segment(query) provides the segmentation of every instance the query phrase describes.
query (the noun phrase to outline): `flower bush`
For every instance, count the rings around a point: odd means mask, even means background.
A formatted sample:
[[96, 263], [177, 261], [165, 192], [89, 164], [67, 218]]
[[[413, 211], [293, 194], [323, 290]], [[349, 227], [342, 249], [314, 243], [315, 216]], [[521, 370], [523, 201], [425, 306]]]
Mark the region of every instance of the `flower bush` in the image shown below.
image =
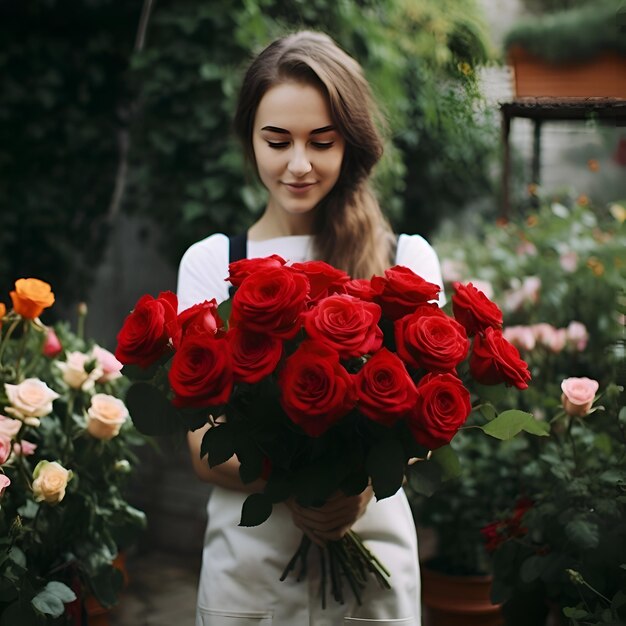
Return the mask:
[[[519, 408], [547, 422], [562, 411], [562, 401], [571, 413], [584, 414], [596, 391], [584, 379], [596, 381], [600, 391], [616, 388], [624, 358], [623, 327], [624, 323], [623, 294], [625, 263], [624, 207], [618, 203], [596, 209], [582, 196], [577, 200], [545, 201], [539, 210], [522, 220], [482, 225], [474, 236], [465, 223], [463, 233], [451, 226], [441, 231], [436, 246], [443, 265], [444, 278], [449, 288], [457, 281], [470, 281], [493, 298], [503, 311], [506, 338], [519, 349], [533, 376], [523, 395], [511, 389], [491, 399], [498, 409]], [[439, 536], [439, 567], [461, 574], [492, 571], [492, 560], [485, 549], [485, 540], [492, 543], [494, 528], [508, 528], [514, 545], [521, 531], [536, 512], [536, 506], [523, 513], [529, 501], [544, 502], [563, 494], [562, 471], [576, 486], [575, 475], [588, 484], [577, 505], [583, 510], [595, 508], [594, 492], [606, 495], [607, 484], [593, 468], [600, 458], [608, 474], [623, 471], [621, 431], [609, 427], [610, 418], [594, 419], [594, 435], [575, 423], [572, 436], [587, 441], [580, 454], [590, 455], [573, 470], [562, 469], [569, 463], [555, 436], [547, 438], [526, 437], [523, 433], [514, 440], [494, 447], [488, 439], [476, 437], [469, 429], [458, 434], [453, 444], [460, 458], [463, 472], [455, 481], [449, 481], [429, 499], [411, 494], [419, 523], [436, 528]], [[563, 606], [573, 606], [569, 579], [560, 574], [561, 589], [542, 587], [540, 591]], [[524, 590], [524, 586], [499, 586], [500, 567], [496, 569], [496, 599], [505, 600]], [[551, 521], [565, 539], [566, 519], [557, 517], [564, 507], [552, 509], [557, 516]], [[551, 431], [565, 428], [562, 418], [551, 424]], [[486, 538], [480, 528], [488, 528]]]
[[55, 300], [49, 284], [33, 279], [19, 279], [11, 296], [13, 308], [0, 303], [0, 547], [0, 625], [5, 626], [44, 624], [73, 624], [73, 615], [80, 615], [82, 600], [90, 593], [105, 607], [114, 604], [122, 583], [122, 573], [112, 564], [119, 552], [133, 541], [145, 524], [144, 514], [127, 503], [122, 490], [135, 459], [132, 448], [144, 440], [133, 428], [120, 397], [128, 385], [121, 373], [121, 365], [110, 352], [73, 332], [63, 323], [49, 329], [38, 318]]

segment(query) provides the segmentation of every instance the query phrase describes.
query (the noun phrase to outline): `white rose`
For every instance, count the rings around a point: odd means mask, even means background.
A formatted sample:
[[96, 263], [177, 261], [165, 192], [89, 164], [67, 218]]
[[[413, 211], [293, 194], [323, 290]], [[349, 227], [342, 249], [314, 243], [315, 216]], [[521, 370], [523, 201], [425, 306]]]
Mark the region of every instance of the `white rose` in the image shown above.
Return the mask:
[[86, 372], [86, 366], [90, 361], [94, 361], [94, 357], [77, 351], [68, 353], [66, 362], [56, 362], [57, 366], [62, 370], [64, 381], [72, 388], [87, 391], [93, 388], [95, 381], [102, 377], [103, 371], [101, 367], [96, 363], [90, 372]]
[[116, 379], [122, 376], [121, 371], [123, 364], [109, 351], [97, 345], [93, 346], [92, 354], [103, 373], [101, 377], [95, 382], [104, 383]]
[[39, 418], [47, 415], [52, 412], [53, 407], [52, 404], [55, 399], [59, 398], [59, 394], [52, 390], [41, 380], [34, 378], [30, 378], [17, 385], [5, 383], [5, 389], [8, 399], [12, 406], [5, 409], [8, 414], [21, 420], [28, 425], [38, 426], [40, 422]]
[[98, 439], [104, 440], [108, 440], [118, 435], [122, 425], [128, 417], [128, 410], [122, 401], [112, 396], [105, 394], [96, 394], [92, 397], [91, 404], [88, 410], [87, 427], [89, 434]]
[[32, 489], [37, 502], [45, 501], [50, 504], [56, 504], [62, 501], [65, 495], [65, 491], [68, 483], [72, 477], [72, 472], [56, 462], [41, 461], [35, 468], [33, 475]]

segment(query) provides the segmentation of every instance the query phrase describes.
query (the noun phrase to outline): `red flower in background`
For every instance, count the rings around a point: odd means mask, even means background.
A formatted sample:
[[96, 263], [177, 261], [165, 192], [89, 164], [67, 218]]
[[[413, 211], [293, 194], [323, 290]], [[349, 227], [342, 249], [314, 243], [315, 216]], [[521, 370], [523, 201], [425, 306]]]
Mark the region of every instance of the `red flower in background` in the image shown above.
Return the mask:
[[283, 342], [279, 339], [258, 333], [252, 333], [237, 327], [230, 329], [226, 336], [230, 346], [235, 380], [239, 380], [248, 383], [255, 383], [269, 375], [275, 370], [281, 358], [283, 350]]
[[239, 287], [245, 278], [251, 274], [269, 269], [278, 268], [284, 266], [287, 262], [281, 257], [275, 254], [267, 257], [248, 259], [241, 259], [229, 264], [229, 276], [227, 280], [235, 287]]
[[346, 294], [340, 294], [326, 297], [310, 310], [303, 314], [304, 327], [309, 337], [327, 345], [336, 350], [343, 359], [360, 356], [378, 351], [382, 345], [383, 335], [378, 325], [381, 314], [381, 309], [376, 303], [365, 302]]
[[438, 448], [449, 443], [459, 429], [465, 422], [471, 411], [470, 393], [456, 375], [447, 373], [443, 374], [428, 374], [422, 378], [417, 387], [418, 399], [414, 410], [406, 421], [416, 441], [431, 450]]
[[117, 347], [115, 353], [115, 357], [124, 364], [135, 364], [141, 367], [146, 368], [159, 359], [167, 350], [170, 339], [177, 344], [180, 331], [177, 322], [177, 298], [174, 293], [167, 291], [160, 293], [156, 299], [149, 295], [144, 295], [137, 303], [134, 310], [127, 316], [117, 338]]
[[470, 371], [473, 377], [480, 383], [488, 385], [503, 383], [515, 386], [519, 389], [526, 389], [531, 376], [526, 362], [521, 359], [518, 350], [503, 337], [502, 331], [487, 327], [484, 336], [476, 334], [470, 359]]
[[489, 552], [495, 551], [501, 544], [510, 539], [527, 535], [528, 529], [520, 524], [526, 512], [533, 506], [533, 502], [529, 498], [523, 497], [518, 500], [514, 509], [513, 515], [505, 520], [495, 521], [487, 525], [480, 530], [485, 542], [485, 549]]
[[240, 326], [250, 331], [269, 335], [283, 339], [291, 339], [296, 335], [302, 324], [301, 315], [304, 311], [308, 302], [309, 282], [305, 275], [294, 271], [287, 267], [281, 266], [251, 274], [243, 280], [233, 298], [231, 326]]
[[371, 420], [390, 427], [399, 419], [406, 416], [415, 406], [417, 399], [417, 391], [414, 383], [408, 373], [404, 364], [400, 358], [384, 347], [368, 360], [356, 376], [356, 380], [358, 395], [358, 409]]
[[329, 347], [311, 339], [303, 342], [293, 354], [287, 358], [278, 380], [281, 391], [281, 405], [290, 419], [297, 424], [311, 437], [320, 436], [354, 407], [357, 399], [356, 389], [353, 378], [340, 364], [338, 352]]
[[466, 285], [457, 282], [453, 284], [456, 293], [452, 296], [452, 302], [454, 315], [457, 321], [463, 325], [469, 335], [473, 335], [477, 333], [482, 332], [488, 327], [497, 328], [501, 328], [503, 323], [503, 316], [501, 311], [496, 304], [489, 300], [483, 292], [474, 287], [471, 282]]
[[351, 278], [342, 270], [337, 269], [325, 262], [321, 261], [308, 261], [301, 263], [295, 263], [291, 265], [291, 269], [304, 273], [308, 278], [310, 285], [310, 291], [309, 295], [311, 303], [316, 302], [332, 294], [345, 292], [345, 285]]

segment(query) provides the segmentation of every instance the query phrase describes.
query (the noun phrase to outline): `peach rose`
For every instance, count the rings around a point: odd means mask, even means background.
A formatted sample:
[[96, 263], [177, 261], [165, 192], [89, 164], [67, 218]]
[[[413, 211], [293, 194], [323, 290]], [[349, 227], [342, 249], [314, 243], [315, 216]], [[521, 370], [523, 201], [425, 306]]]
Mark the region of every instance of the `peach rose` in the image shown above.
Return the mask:
[[3, 495], [5, 490], [11, 483], [10, 479], [5, 475], [4, 474], [0, 474], [0, 497]]
[[599, 383], [595, 380], [584, 377], [582, 378], [576, 378], [572, 377], [563, 380], [561, 384], [562, 394], [561, 400], [566, 413], [571, 416], [576, 416], [581, 417], [588, 414], [592, 406], [597, 391], [599, 387]]
[[17, 280], [15, 284], [15, 291], [11, 291], [10, 294], [15, 312], [27, 319], [33, 319], [39, 317], [43, 310], [51, 306], [55, 300], [49, 284], [38, 279], [31, 278]]
[[128, 417], [128, 410], [122, 401], [112, 396], [105, 394], [95, 394], [91, 400], [91, 405], [88, 410], [87, 427], [89, 434], [98, 439], [105, 440], [109, 440], [118, 435], [122, 425]]
[[17, 385], [5, 383], [5, 389], [8, 399], [12, 406], [5, 409], [8, 414], [21, 420], [27, 425], [36, 426], [40, 424], [39, 418], [47, 415], [52, 412], [53, 407], [52, 404], [55, 399], [59, 398], [59, 394], [52, 390], [41, 380], [34, 378], [30, 378]]
[[35, 468], [33, 475], [32, 489], [37, 502], [45, 501], [50, 504], [56, 504], [62, 501], [65, 495], [66, 488], [68, 483], [72, 477], [72, 473], [57, 462], [40, 461]]
[[3, 465], [8, 459], [11, 455], [12, 449], [11, 439], [3, 435], [0, 435], [0, 465]]
[[22, 426], [22, 422], [16, 419], [14, 419], [1, 415], [0, 416], [0, 435], [13, 439], [17, 436]]
[[100, 379], [103, 374], [103, 370], [98, 364], [95, 358], [89, 355], [76, 351], [67, 354], [66, 362], [57, 362], [56, 364], [62, 371], [64, 380], [72, 389], [80, 389], [87, 391], [93, 388], [96, 380]]
[[97, 345], [95, 345], [92, 350], [92, 355], [96, 360], [100, 369], [102, 370], [103, 374], [96, 382], [101, 383], [109, 382], [122, 376], [121, 371], [123, 365], [111, 352]]

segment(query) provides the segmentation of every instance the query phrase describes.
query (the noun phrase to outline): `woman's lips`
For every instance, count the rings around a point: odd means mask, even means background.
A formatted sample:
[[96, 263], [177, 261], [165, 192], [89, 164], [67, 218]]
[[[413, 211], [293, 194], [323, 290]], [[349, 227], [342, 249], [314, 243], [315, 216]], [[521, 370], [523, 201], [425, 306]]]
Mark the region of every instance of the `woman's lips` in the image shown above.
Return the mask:
[[288, 190], [292, 193], [297, 194], [304, 194], [316, 184], [314, 182], [308, 183], [288, 183], [283, 183]]

